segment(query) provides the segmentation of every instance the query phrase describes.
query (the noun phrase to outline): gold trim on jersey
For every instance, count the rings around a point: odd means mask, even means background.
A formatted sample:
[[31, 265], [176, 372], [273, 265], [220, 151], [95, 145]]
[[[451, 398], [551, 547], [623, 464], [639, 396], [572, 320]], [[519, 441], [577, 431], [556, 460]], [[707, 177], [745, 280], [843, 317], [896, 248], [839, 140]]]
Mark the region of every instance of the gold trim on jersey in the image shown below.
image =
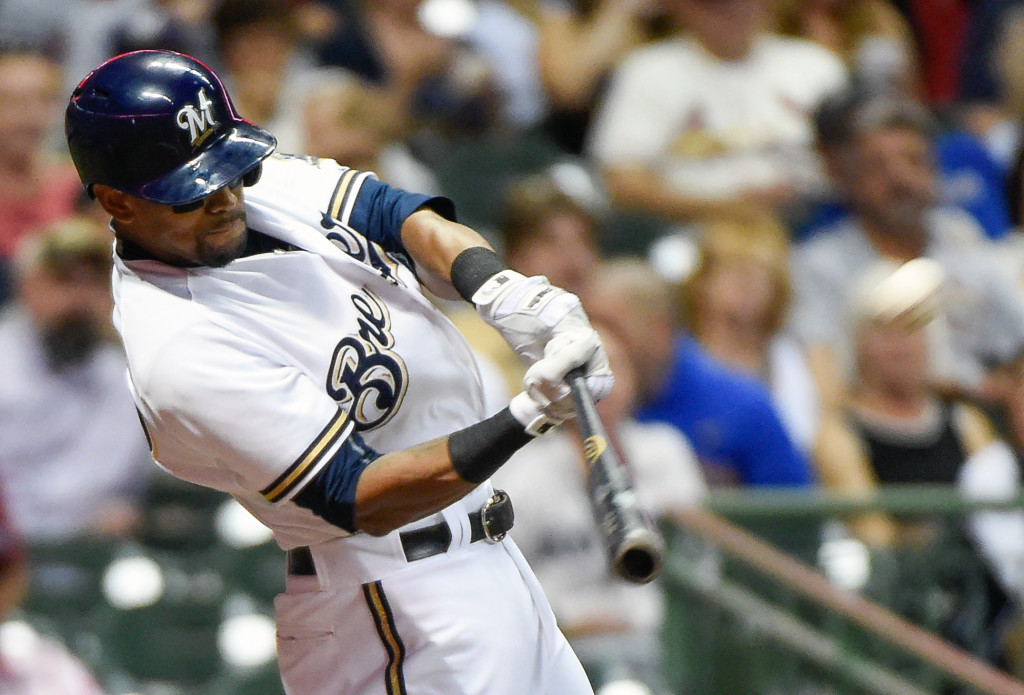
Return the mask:
[[347, 412], [339, 409], [333, 418], [297, 460], [269, 485], [260, 492], [270, 503], [279, 501], [296, 488], [298, 482], [304, 479], [307, 473], [320, 467], [325, 453], [333, 451], [335, 443], [347, 437], [353, 426]]
[[350, 213], [350, 207], [349, 203], [361, 186], [353, 184], [358, 178], [359, 184], [365, 177], [366, 172], [353, 169], [349, 169], [342, 174], [328, 204], [328, 212], [329, 216], [347, 226]]
[[382, 582], [380, 580], [363, 585], [364, 596], [373, 618], [379, 636], [388, 656], [388, 662], [385, 668], [385, 683], [387, 695], [406, 695], [406, 690], [403, 666], [405, 654], [405, 648], [396, 628], [393, 614], [383, 589]]

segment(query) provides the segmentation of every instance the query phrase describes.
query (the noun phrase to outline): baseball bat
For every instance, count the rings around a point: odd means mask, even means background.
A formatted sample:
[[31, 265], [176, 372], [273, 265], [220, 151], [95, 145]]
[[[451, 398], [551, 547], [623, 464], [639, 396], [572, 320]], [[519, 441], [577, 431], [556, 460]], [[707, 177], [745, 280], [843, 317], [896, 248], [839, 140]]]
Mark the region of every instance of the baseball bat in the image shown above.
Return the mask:
[[567, 378], [576, 412], [578, 425], [584, 444], [584, 453], [588, 468], [587, 483], [591, 505], [611, 567], [622, 578], [638, 584], [647, 583], [656, 577], [661, 568], [664, 543], [645, 511], [639, 506], [626, 469], [614, 448], [610, 445], [606, 430], [587, 386], [583, 367], [570, 370]]

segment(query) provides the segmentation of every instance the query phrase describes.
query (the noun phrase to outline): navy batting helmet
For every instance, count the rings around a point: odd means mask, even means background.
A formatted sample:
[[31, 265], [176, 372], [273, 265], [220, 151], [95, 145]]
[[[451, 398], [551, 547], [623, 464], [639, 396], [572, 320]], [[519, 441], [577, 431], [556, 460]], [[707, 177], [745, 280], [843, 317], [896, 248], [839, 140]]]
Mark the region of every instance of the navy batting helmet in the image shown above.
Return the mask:
[[197, 201], [249, 173], [247, 184], [255, 181], [261, 161], [273, 151], [277, 143], [273, 135], [238, 116], [220, 79], [207, 67], [190, 56], [163, 50], [143, 50], [120, 55], [97, 67], [75, 88], [65, 114], [65, 133], [70, 153], [83, 183], [90, 192], [92, 184], [103, 184], [158, 204], [179, 205]]

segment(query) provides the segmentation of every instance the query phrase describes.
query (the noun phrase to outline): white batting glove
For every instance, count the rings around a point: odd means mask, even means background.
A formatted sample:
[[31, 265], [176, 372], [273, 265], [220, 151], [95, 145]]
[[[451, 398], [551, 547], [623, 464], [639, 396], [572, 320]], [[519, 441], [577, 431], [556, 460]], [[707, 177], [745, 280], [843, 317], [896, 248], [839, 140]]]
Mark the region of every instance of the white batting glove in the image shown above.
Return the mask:
[[596, 401], [610, 394], [614, 381], [606, 354], [596, 332], [590, 326], [562, 331], [550, 340], [545, 348], [544, 356], [529, 368], [524, 377], [524, 387], [533, 400], [541, 404], [548, 415], [564, 420], [575, 416], [573, 404], [569, 396], [570, 390], [565, 380], [568, 372], [577, 367], [585, 366], [587, 386]]
[[507, 269], [492, 276], [473, 294], [471, 301], [486, 322], [496, 328], [515, 351], [532, 363], [544, 356], [544, 348], [555, 334], [574, 328], [591, 328], [577, 296], [552, 285], [542, 276], [527, 277], [517, 272]]
[[537, 436], [566, 421], [574, 418], [576, 414], [569, 387], [565, 381], [568, 371], [585, 363], [595, 374], [587, 377], [587, 386], [596, 400], [602, 398], [610, 392], [613, 385], [613, 377], [599, 342], [591, 330], [592, 336], [586, 333], [558, 336], [549, 343], [548, 355], [537, 362], [528, 370], [524, 380], [526, 390], [514, 397], [510, 403], [510, 412], [524, 427], [527, 433]]
[[[611, 390], [612, 378], [606, 356], [577, 296], [550, 284], [545, 276], [528, 277], [509, 269], [494, 274], [473, 294], [471, 301], [485, 321], [497, 329], [512, 348], [532, 364], [566, 350], [561, 358], [533, 372], [534, 378], [525, 385], [537, 396], [539, 387], [547, 402], [558, 402], [569, 392], [563, 380], [569, 369], [585, 364], [588, 384], [596, 399], [603, 398]], [[576, 363], [563, 369], [565, 361]]]
[[524, 378], [525, 391], [513, 398], [510, 407], [511, 413], [524, 427], [529, 434], [536, 436], [565, 421], [574, 418], [576, 414], [566, 379], [568, 372], [585, 364], [587, 368], [587, 386], [596, 401], [610, 393], [614, 381], [605, 352], [595, 331], [588, 328], [562, 332], [551, 339], [545, 349], [544, 356], [529, 368]]
[[559, 417], [546, 413], [543, 404], [533, 399], [528, 392], [524, 391], [513, 398], [509, 404], [509, 409], [514, 418], [522, 425], [527, 433], [533, 436], [539, 436], [565, 421], [566, 418]]

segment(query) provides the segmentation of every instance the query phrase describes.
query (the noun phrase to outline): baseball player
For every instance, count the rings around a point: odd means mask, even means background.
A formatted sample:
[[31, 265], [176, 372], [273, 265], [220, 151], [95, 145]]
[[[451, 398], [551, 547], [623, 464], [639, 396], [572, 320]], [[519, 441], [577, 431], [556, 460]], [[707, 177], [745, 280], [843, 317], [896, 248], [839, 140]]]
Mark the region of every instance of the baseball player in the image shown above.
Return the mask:
[[[290, 695], [573, 695], [593, 691], [562, 635], [532, 573], [507, 533], [513, 522], [511, 501], [488, 483], [491, 473], [532, 437], [569, 416], [565, 373], [584, 364], [595, 398], [612, 388], [606, 357], [575, 295], [507, 269], [476, 232], [454, 222], [451, 201], [393, 189], [371, 175], [326, 160], [274, 154], [274, 136], [238, 117], [217, 75], [189, 56], [163, 51], [139, 51], [116, 57], [91, 72], [74, 91], [66, 112], [66, 135], [72, 158], [87, 189], [110, 215], [115, 241], [113, 284], [116, 323], [127, 353], [130, 386], [157, 463], [184, 479], [230, 493], [272, 530], [289, 557], [286, 590], [276, 600], [280, 670]], [[525, 389], [500, 413], [483, 420], [481, 384], [474, 358], [459, 334], [420, 291], [421, 282], [439, 295], [467, 298], [532, 363]]]

